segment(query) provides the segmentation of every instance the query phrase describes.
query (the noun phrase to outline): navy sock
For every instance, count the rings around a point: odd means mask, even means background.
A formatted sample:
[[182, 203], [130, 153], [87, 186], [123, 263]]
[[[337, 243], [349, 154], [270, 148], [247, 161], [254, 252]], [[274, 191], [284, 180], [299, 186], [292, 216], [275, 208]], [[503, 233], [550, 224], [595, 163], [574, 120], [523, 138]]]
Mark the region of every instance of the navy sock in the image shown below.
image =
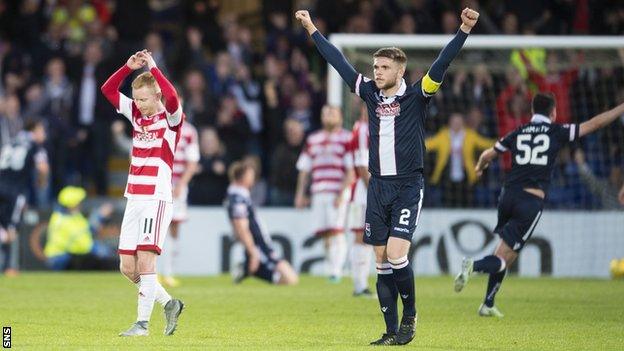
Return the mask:
[[403, 316], [408, 316], [412, 317], [416, 315], [415, 298], [415, 294], [414, 273], [407, 257], [403, 257], [390, 263], [392, 268], [394, 281], [403, 303]]
[[499, 290], [506, 273], [506, 270], [490, 274], [489, 276], [487, 289], [485, 298], [484, 302], [486, 306], [490, 307], [494, 306], [494, 302], [496, 294]]
[[488, 255], [480, 260], [474, 261], [473, 267], [473, 271], [484, 273], [497, 273], [502, 269], [504, 264], [502, 260], [498, 257], [494, 255]]
[[376, 286], [377, 290], [377, 295], [384, 318], [386, 326], [386, 332], [390, 334], [396, 334], [398, 327], [398, 320], [397, 303], [398, 291], [393, 278], [392, 271], [387, 263], [385, 263], [380, 266], [378, 265], [377, 269], [378, 273]]
[[11, 243], [7, 243], [3, 244], [0, 244], [0, 249], [1, 253], [2, 261], [0, 265], [0, 274], [10, 267], [11, 261]]

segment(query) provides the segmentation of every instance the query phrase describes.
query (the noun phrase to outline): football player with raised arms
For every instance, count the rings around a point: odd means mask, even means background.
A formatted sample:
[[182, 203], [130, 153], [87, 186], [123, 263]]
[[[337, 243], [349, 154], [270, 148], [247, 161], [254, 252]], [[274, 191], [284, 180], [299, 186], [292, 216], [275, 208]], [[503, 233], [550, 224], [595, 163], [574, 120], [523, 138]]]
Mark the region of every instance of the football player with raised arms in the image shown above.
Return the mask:
[[[393, 47], [379, 49], [373, 56], [373, 66], [374, 80], [365, 77], [356, 71], [337, 48], [332, 45], [317, 29], [307, 11], [297, 11], [295, 15], [312, 38], [317, 48], [326, 61], [334, 67], [351, 90], [365, 101], [369, 117], [369, 171], [371, 175], [368, 187], [364, 242], [374, 246], [377, 268], [377, 293], [387, 330], [380, 339], [372, 342], [373, 345], [405, 345], [414, 338], [416, 325], [415, 291], [413, 271], [408, 258], [413, 233], [417, 225], [422, 203], [424, 187], [423, 170], [425, 122], [427, 105], [442, 83], [445, 72], [462, 47], [479, 16], [476, 11], [466, 8], [461, 13], [462, 24], [456, 34], [440, 53], [425, 76], [409, 85], [403, 78], [406, 68], [407, 57], [401, 49]], [[400, 294], [403, 305], [403, 315], [400, 326], [398, 322], [397, 299]]]

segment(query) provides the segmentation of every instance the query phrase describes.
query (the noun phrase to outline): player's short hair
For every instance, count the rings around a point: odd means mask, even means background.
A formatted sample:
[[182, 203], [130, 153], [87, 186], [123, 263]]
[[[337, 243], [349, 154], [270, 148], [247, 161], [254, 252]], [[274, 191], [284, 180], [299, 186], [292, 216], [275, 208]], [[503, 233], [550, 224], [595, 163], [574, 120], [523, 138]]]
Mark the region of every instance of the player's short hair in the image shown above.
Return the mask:
[[553, 111], [556, 105], [556, 102], [554, 94], [550, 92], [540, 92], [535, 95], [532, 100], [532, 110], [534, 114], [540, 114], [548, 117]]
[[229, 167], [228, 174], [229, 180], [232, 182], [239, 181], [245, 174], [248, 170], [253, 169], [254, 169], [253, 165], [249, 162], [241, 161], [236, 161]]
[[43, 122], [41, 119], [35, 118], [28, 118], [24, 123], [24, 130], [30, 132], [34, 131], [37, 127], [42, 126], [44, 126]]
[[376, 51], [373, 55], [374, 58], [381, 57], [385, 57], [390, 59], [400, 64], [406, 64], [407, 60], [407, 57], [405, 53], [402, 49], [395, 47], [387, 47], [385, 48], [381, 48]]
[[133, 80], [132, 85], [132, 89], [137, 89], [141, 88], [145, 86], [153, 88], [155, 92], [159, 92], [159, 87], [154, 77], [151, 73], [152, 72], [143, 72]]

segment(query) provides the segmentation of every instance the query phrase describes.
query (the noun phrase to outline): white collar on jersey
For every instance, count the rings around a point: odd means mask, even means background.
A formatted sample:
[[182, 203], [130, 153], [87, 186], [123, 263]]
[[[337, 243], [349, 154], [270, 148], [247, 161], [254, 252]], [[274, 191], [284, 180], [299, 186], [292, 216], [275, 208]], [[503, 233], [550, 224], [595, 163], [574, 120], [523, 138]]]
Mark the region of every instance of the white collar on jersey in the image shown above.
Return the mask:
[[[405, 94], [407, 86], [405, 81], [402, 77], [400, 86], [398, 90], [394, 96], [398, 96], [401, 96]], [[386, 97], [380, 89], [379, 93], [382, 98], [389, 98], [393, 97], [393, 96], [389, 97]]]
[[550, 118], [549, 118], [546, 116], [539, 114], [534, 114], [531, 119], [531, 123], [545, 123], [550, 124], [551, 122]]
[[249, 189], [246, 188], [238, 185], [232, 184], [227, 189], [228, 194], [234, 194], [239, 195], [245, 198], [250, 198], [250, 193]]

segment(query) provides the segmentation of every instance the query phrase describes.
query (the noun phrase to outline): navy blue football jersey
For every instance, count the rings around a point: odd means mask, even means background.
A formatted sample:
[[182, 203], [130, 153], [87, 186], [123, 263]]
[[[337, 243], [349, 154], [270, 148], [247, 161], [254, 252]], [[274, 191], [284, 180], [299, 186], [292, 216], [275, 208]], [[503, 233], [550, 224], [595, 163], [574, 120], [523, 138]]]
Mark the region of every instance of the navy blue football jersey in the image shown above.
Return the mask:
[[9, 189], [13, 192], [18, 193], [24, 193], [27, 189], [33, 177], [35, 170], [35, 165], [37, 161], [47, 160], [47, 156], [44, 149], [33, 142], [28, 132], [20, 132], [13, 142], [2, 146], [0, 150], [0, 186]]
[[388, 178], [401, 178], [414, 176], [423, 171], [423, 162], [425, 151], [425, 130], [424, 126], [427, 110], [427, 105], [431, 96], [422, 89], [420, 80], [414, 84], [408, 86], [403, 79], [401, 85], [395, 96], [386, 97], [376, 86], [375, 82], [359, 74], [353, 90], [366, 104], [368, 110], [369, 122], [369, 172], [374, 176]]
[[504, 186], [508, 188], [538, 188], [546, 192], [549, 186], [556, 161], [560, 149], [569, 143], [577, 140], [579, 136], [579, 124], [557, 124], [551, 123], [550, 119], [541, 115], [534, 115], [530, 123], [523, 125], [496, 142], [494, 148], [499, 154], [510, 150], [512, 157], [512, 168], [506, 178]]
[[257, 217], [254, 205], [253, 204], [248, 190], [242, 187], [231, 185], [227, 191], [227, 197], [225, 203], [227, 210], [229, 219], [247, 218], [249, 222], [249, 227], [255, 244], [264, 252], [271, 251], [271, 238], [261, 225]]

